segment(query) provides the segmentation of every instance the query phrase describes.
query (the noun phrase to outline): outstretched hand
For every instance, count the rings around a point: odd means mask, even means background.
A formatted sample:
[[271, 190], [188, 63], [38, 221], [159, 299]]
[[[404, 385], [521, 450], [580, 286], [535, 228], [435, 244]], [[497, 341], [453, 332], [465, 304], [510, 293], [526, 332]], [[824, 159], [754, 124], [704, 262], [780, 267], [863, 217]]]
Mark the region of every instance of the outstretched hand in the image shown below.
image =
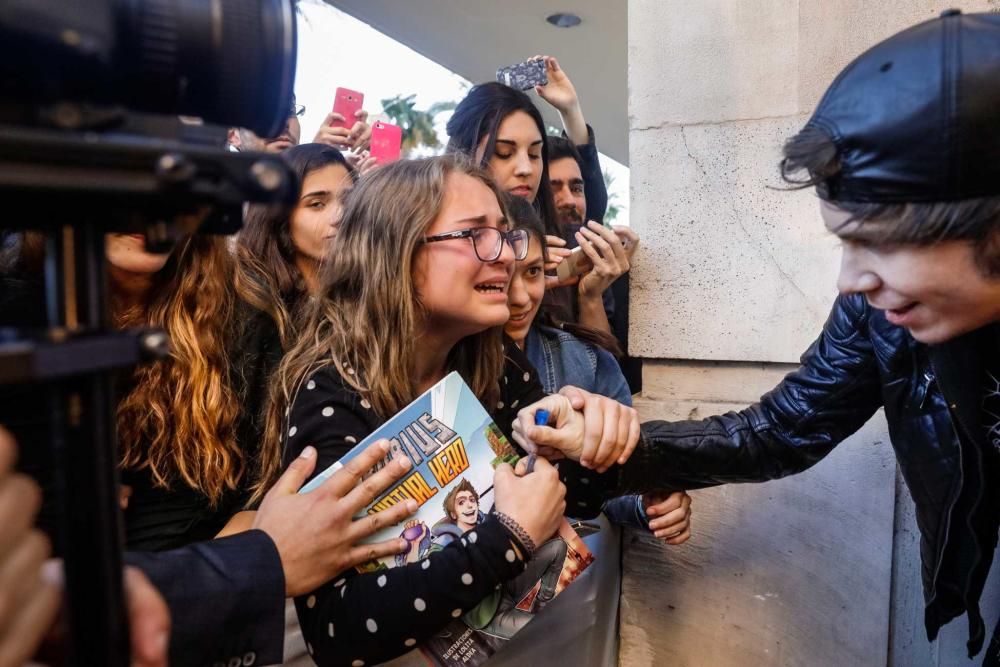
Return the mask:
[[558, 393], [569, 399], [573, 410], [582, 411], [585, 419], [585, 439], [581, 464], [596, 469], [601, 473], [614, 463], [621, 465], [625, 463], [637, 447], [641, 431], [637, 411], [614, 400], [567, 384]]
[[369, 560], [401, 553], [409, 547], [404, 539], [394, 539], [372, 544], [358, 543], [385, 527], [397, 524], [418, 510], [417, 502], [410, 500], [354, 520], [355, 516], [409, 471], [412, 462], [405, 456], [394, 458], [390, 463], [368, 478], [362, 477], [388, 452], [389, 442], [383, 439], [374, 443], [336, 472], [319, 487], [305, 494], [297, 493], [316, 466], [316, 450], [307, 446], [268, 492], [257, 512], [253, 526], [267, 533], [277, 546], [285, 576], [287, 597], [296, 596], [315, 589], [341, 572]]

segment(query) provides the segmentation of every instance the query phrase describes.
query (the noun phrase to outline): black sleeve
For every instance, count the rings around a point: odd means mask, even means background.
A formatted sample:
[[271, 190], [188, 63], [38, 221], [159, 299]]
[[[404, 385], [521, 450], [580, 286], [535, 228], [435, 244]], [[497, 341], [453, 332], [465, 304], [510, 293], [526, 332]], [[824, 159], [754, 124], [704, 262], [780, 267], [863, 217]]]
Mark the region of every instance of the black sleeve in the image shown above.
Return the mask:
[[313, 476], [317, 475], [339, 460], [385, 421], [378, 416], [367, 401], [346, 385], [338, 373], [330, 366], [317, 371], [305, 381], [296, 394], [285, 425], [284, 464], [288, 464], [297, 457], [305, 447], [310, 445], [317, 449], [317, 463]]
[[825, 457], [836, 445], [859, 429], [882, 405], [880, 376], [868, 329], [870, 309], [861, 297], [839, 297], [820, 336], [803, 355], [800, 368], [788, 376], [756, 404], [744, 410], [702, 420], [677, 422], [653, 421], [643, 424], [641, 445], [627, 463], [619, 469], [618, 492], [704, 487], [722, 483], [763, 481], [801, 472]]
[[285, 582], [279, 554], [270, 537], [262, 531], [252, 530], [230, 537], [193, 544], [183, 548], [158, 553], [126, 552], [125, 562], [142, 570], [164, 597], [171, 612], [170, 664], [196, 666], [221, 664], [279, 664], [283, 658]]
[[459, 540], [415, 563], [399, 567], [361, 574], [348, 573], [295, 601], [308, 652], [320, 667], [339, 665], [373, 665], [402, 654], [438, 633], [451, 619], [457, 618], [477, 605], [503, 582], [513, 578], [525, 567], [505, 528], [491, 516]]
[[593, 128], [588, 125], [588, 140], [586, 144], [575, 146], [581, 158], [581, 173], [584, 183], [586, 202], [586, 219], [602, 222], [606, 213], [608, 204], [608, 193], [599, 159]]

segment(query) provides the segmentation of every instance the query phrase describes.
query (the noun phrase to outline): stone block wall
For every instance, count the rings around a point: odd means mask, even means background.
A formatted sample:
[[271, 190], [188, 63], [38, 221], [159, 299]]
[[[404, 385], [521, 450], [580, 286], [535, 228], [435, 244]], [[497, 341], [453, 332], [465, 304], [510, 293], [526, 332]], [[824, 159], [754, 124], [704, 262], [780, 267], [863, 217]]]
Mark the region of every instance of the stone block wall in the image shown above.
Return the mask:
[[[644, 419], [699, 418], [746, 406], [781, 379], [817, 335], [836, 294], [837, 241], [824, 231], [813, 192], [784, 190], [777, 170], [782, 142], [801, 128], [835, 74], [871, 44], [956, 4], [945, 0], [698, 0], [629, 0], [629, 101], [631, 178], [630, 222], [643, 239], [632, 273], [630, 354], [645, 358], [644, 394], [636, 400]], [[625, 539], [621, 665], [895, 665], [911, 667], [961, 664], [965, 621], [955, 621], [933, 646], [924, 637], [911, 500], [899, 482], [883, 419], [880, 414], [817, 466], [802, 475], [761, 485], [743, 485], [693, 492], [693, 541], [680, 548], [666, 548], [635, 532]], [[964, 11], [1000, 10], [1000, 0], [975, 0], [959, 4]], [[986, 623], [995, 622], [999, 600], [987, 596]]]

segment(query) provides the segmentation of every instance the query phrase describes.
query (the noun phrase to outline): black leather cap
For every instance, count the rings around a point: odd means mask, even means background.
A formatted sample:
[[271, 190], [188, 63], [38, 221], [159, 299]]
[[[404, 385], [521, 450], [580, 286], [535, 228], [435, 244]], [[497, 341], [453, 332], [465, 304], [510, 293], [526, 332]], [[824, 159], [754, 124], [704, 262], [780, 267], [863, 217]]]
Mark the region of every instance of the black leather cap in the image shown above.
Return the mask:
[[847, 66], [828, 89], [808, 125], [824, 129], [836, 143], [843, 170], [818, 188], [823, 199], [875, 203], [950, 201], [1000, 195], [1000, 14], [962, 14], [957, 10], [947, 10], [940, 17], [909, 28], [876, 45]]

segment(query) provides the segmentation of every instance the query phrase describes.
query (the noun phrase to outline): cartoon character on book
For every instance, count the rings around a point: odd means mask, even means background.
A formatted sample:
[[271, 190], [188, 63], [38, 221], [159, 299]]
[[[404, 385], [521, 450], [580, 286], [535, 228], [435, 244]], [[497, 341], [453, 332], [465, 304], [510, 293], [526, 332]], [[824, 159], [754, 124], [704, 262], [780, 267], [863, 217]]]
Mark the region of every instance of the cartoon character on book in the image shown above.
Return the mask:
[[[556, 536], [540, 547], [522, 574], [506, 583], [463, 616], [463, 620], [469, 627], [503, 639], [509, 639], [533, 618], [534, 614], [556, 595], [560, 577], [567, 554], [567, 543]], [[479, 510], [480, 495], [468, 480], [464, 478], [444, 497], [443, 506], [446, 516], [436, 523], [431, 530], [432, 545], [426, 553], [442, 549], [487, 519], [485, 514]]]

